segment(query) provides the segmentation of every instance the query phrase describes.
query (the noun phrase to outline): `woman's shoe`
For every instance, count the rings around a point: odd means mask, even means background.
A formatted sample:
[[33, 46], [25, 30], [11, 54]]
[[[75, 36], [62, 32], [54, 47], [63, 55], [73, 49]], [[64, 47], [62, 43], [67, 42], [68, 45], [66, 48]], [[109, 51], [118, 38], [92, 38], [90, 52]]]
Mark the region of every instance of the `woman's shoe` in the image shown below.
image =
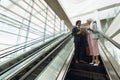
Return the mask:
[[94, 62], [90, 62], [92, 63], [88, 63], [92, 65], [93, 63], [94, 65]]
[[94, 66], [98, 66], [100, 64], [95, 63]]
[[94, 66], [98, 66], [100, 62], [99, 60], [98, 63], [95, 63]]

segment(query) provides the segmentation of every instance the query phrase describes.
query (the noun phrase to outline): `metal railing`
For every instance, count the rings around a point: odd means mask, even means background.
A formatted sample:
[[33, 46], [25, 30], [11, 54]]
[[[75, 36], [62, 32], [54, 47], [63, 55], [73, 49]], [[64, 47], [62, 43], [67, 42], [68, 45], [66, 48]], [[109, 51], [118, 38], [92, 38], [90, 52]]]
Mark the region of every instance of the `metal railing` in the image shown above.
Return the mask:
[[99, 31], [100, 35], [101, 35], [106, 39], [109, 41], [118, 48], [120, 49], [120, 44], [113, 40], [111, 40], [113, 39], [104, 34], [100, 32]]
[[[36, 60], [38, 60], [38, 58], [46, 53], [49, 53], [49, 48], [50, 49], [56, 48], [55, 47], [55, 45], [62, 44], [61, 42], [64, 42], [62, 41], [66, 39], [64, 38], [68, 38], [69, 35], [65, 35], [67, 36], [63, 36], [65, 37], [58, 40], [51, 45], [46, 47], [45, 50], [40, 50], [42, 51], [38, 52], [34, 55], [27, 59], [23, 62], [13, 68], [7, 72], [2, 75], [1, 76], [0, 78], [3, 79], [1, 78], [8, 79], [6, 78], [10, 79], [16, 75], [16, 74], [22, 70], [27, 67]], [[52, 50], [50, 54], [48, 54], [48, 56], [45, 56], [45, 59], [43, 58], [43, 60], [41, 60], [40, 64], [42, 62], [49, 56], [52, 54]], [[11, 72], [12, 70], [12, 74], [10, 74]], [[54, 51], [54, 50], [53, 49], [53, 51]], [[16, 68], [17, 67], [19, 68]], [[13, 71], [14, 71], [14, 72], [13, 73]]]
[[[43, 37], [39, 37], [41, 38], [33, 39], [31, 40], [26, 43], [27, 42], [24, 42], [20, 44], [15, 45], [4, 49], [2, 50], [0, 50], [0, 58], [2, 58], [11, 54], [12, 54], [21, 50], [23, 50], [29, 47], [44, 41], [44, 38]], [[46, 36], [47, 40], [48, 39], [52, 37], [54, 38], [53, 34], [52, 36]], [[62, 33], [60, 36], [63, 35]], [[59, 34], [59, 33], [58, 32], [58, 34]]]
[[103, 61], [108, 73], [110, 78], [112, 79], [110, 80], [119, 80], [120, 78], [120, 66], [119, 61], [117, 61], [116, 57], [113, 55], [117, 55], [115, 56], [120, 57], [119, 53], [115, 53], [118, 51], [114, 52], [111, 52], [110, 46], [111, 48], [115, 48], [120, 51], [120, 44], [115, 41], [111, 38], [100, 32], [99, 31], [100, 37], [99, 41], [100, 43], [100, 47], [102, 48], [103, 54], [101, 54], [101, 57], [106, 61]]

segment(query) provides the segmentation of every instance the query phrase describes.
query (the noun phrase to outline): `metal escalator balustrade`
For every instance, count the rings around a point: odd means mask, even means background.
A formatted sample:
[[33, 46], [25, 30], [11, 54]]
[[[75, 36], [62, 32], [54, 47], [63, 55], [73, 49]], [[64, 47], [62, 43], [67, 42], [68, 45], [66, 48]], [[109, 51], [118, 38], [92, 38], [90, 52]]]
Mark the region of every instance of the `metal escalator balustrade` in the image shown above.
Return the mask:
[[59, 53], [58, 51], [58, 54], [49, 64], [35, 79], [36, 80], [64, 80], [65, 74], [66, 76], [66, 71], [69, 65], [70, 61], [71, 58], [72, 60], [73, 52], [73, 37], [72, 39], [68, 39], [65, 46], [62, 46], [62, 49]]
[[[0, 62], [2, 63], [0, 65], [1, 65], [7, 61], [7, 59], [9, 60], [9, 56], [7, 56], [13, 54], [12, 56], [10, 56], [10, 60], [13, 57], [14, 58], [14, 57], [17, 57], [18, 54], [20, 53], [21, 56], [21, 53], [27, 52], [28, 50], [27, 50], [27, 47], [31, 47], [33, 48], [42, 44], [43, 41], [43, 39], [40, 38], [40, 39], [38, 38], [37, 39], [33, 39], [34, 40], [28, 41], [27, 45], [26, 43], [22, 43], [11, 47], [9, 47], [0, 51], [2, 53], [0, 54]], [[51, 40], [52, 38], [50, 39], [50, 37], [45, 37]], [[26, 45], [26, 50], [24, 50], [25, 49], [25, 45]], [[7, 58], [4, 60], [5, 57]], [[19, 49], [19, 48], [21, 48]], [[19, 51], [21, 51], [19, 52]], [[14, 55], [14, 54], [16, 54]], [[57, 37], [57, 36], [56, 36]], [[30, 49], [30, 48], [29, 49]], [[21, 50], [22, 50], [22, 51]], [[2, 60], [3, 59], [3, 60]]]
[[100, 33], [101, 37], [99, 41], [101, 48], [103, 52], [103, 54], [100, 54], [104, 56], [103, 59], [104, 63], [106, 67], [107, 73], [108, 71], [109, 76], [111, 79], [112, 80], [119, 80], [120, 78], [120, 53], [119, 55], [120, 51], [120, 44], [115, 41], [111, 38], [107, 36], [104, 34]]
[[99, 43], [101, 47], [102, 54], [101, 54], [103, 57], [104, 64], [111, 80], [120, 80], [120, 21], [119, 23], [120, 17], [120, 7], [118, 6], [117, 14], [115, 15], [114, 19], [111, 23], [110, 26], [109, 24], [107, 29], [106, 27], [106, 31], [103, 35], [103, 33], [100, 33], [101, 38], [99, 39]]
[[[38, 75], [39, 77], [40, 72], [42, 75], [43, 73], [50, 64], [51, 63], [52, 63], [54, 59], [58, 56], [59, 56], [59, 51], [60, 53], [63, 48], [64, 50], [64, 47], [70, 39], [71, 36], [68, 37], [64, 40], [61, 42], [60, 43], [60, 44], [55, 47], [50, 53], [49, 51], [49, 54], [45, 56], [43, 60], [42, 60], [30, 70], [26, 73], [25, 72], [25, 76], [24, 74], [20, 79], [21, 80], [31, 80], [29, 79], [34, 80]], [[46, 79], [41, 79], [41, 78], [39, 79], [44, 80]], [[60, 63], [56, 63], [56, 65], [58, 64]], [[51, 75], [53, 74], [50, 74], [47, 76]], [[46, 70], [49, 71], [51, 70]], [[50, 78], [48, 79], [50, 80]], [[65, 54], [64, 55], [65, 57]], [[55, 61], [56, 61], [56, 60], [55, 59]], [[43, 61], [43, 62], [42, 63], [42, 61]], [[63, 60], [63, 62], [64, 62], [64, 61]], [[61, 65], [60, 64], [60, 66], [61, 66]], [[54, 68], [55, 70], [55, 67]], [[35, 68], [36, 68], [36, 69], [35, 70]], [[46, 76], [45, 75], [45, 77], [46, 77]], [[53, 79], [52, 78], [52, 80], [53, 80]]]
[[[100, 36], [99, 41], [100, 57], [100, 65], [98, 66], [94, 66], [87, 63], [85, 63], [75, 64], [72, 60], [72, 62], [68, 70], [68, 72], [65, 78], [65, 80], [120, 80], [120, 69], [119, 60], [118, 60], [120, 57], [119, 53], [118, 56], [115, 56], [115, 55], [119, 50], [120, 52], [120, 44], [116, 42], [110, 38], [99, 32]], [[110, 49], [106, 48], [108, 47], [112, 47], [112, 49], [114, 45], [114, 49], [116, 47], [118, 51], [112, 53]], [[91, 61], [91, 57], [89, 56], [85, 56], [87, 62]], [[111, 44], [111, 46], [106, 45], [108, 44]], [[114, 55], [113, 57], [111, 54], [111, 53]]]
[[[29, 47], [31, 47], [31, 46], [44, 41], [43, 37], [39, 37], [41, 38], [34, 39], [30, 41], [29, 40], [26, 44], [26, 42], [16, 45], [15, 45], [11, 47], [6, 48], [2, 50], [0, 50], [1, 54], [0, 52], [0, 59], [14, 53], [17, 52], [21, 50], [23, 50], [23, 51]], [[46, 36], [47, 40], [48, 39], [52, 37], [54, 36]]]
[[[46, 47], [46, 49], [42, 50], [31, 57], [18, 65], [8, 71], [1, 76], [1, 79], [4, 79], [2, 80], [6, 79], [10, 79], [14, 76], [16, 76], [14, 75], [18, 73], [28, 66], [34, 62], [36, 62], [34, 61], [40, 58], [40, 60], [42, 56], [46, 54], [46, 53], [50, 51], [50, 49], [53, 49], [55, 45], [56, 45], [62, 40], [64, 39], [58, 39], [60, 40], [56, 40], [58, 41], [53, 43], [55, 44], [51, 44], [50, 46]], [[27, 61], [27, 65], [26, 63]], [[10, 73], [12, 74], [9, 74]]]
[[[30, 47], [35, 44], [41, 41], [43, 41], [43, 39], [36, 38], [38, 39], [33, 39], [33, 40], [26, 42], [28, 43], [25, 42], [11, 47], [4, 49], [0, 51], [1, 52], [0, 57], [1, 58], [3, 58], [7, 56], [17, 52], [21, 50], [23, 50], [23, 51], [29, 47]], [[48, 38], [52, 37], [50, 36], [48, 37], [46, 38]], [[34, 42], [34, 40], [35, 40], [35, 41]]]
[[62, 37], [62, 36], [66, 36], [65, 35], [61, 35], [59, 36], [44, 43], [37, 46], [30, 50], [26, 52], [25, 52], [19, 56], [15, 57], [14, 58], [9, 60], [10, 61], [5, 62], [0, 65], [0, 75], [7, 71], [8, 70], [22, 62], [36, 53], [43, 49], [51, 44], [56, 40]]
[[[29, 41], [26, 43], [19, 44], [14, 46], [1, 50], [0, 52], [2, 53], [0, 54], [0, 62], [2, 63], [0, 65], [4, 64], [7, 61], [9, 60], [9, 57], [10, 57], [10, 60], [11, 58], [17, 57], [17, 54], [19, 56], [21, 55], [21, 53], [25, 53], [30, 50], [29, 49], [39, 46], [39, 45], [42, 45], [42, 42], [45, 41], [43, 39], [40, 38], [40, 39], [38, 38], [37, 39], [33, 39], [33, 40]], [[50, 40], [55, 37], [52, 36], [50, 37], [50, 36], [49, 37], [46, 37], [47, 39], [50, 39]], [[4, 59], [6, 57], [6, 59]], [[31, 47], [31, 48], [28, 47]], [[56, 37], [57, 38], [57, 36]], [[53, 37], [51, 38], [51, 37]], [[45, 42], [46, 42], [47, 40]], [[25, 46], [25, 45], [27, 45]], [[25, 48], [25, 47], [27, 47]], [[25, 49], [27, 49], [25, 50]], [[12, 55], [12, 54], [14, 54]], [[59, 37], [59, 36], [58, 36]], [[29, 48], [29, 49], [28, 49]], [[9, 56], [10, 55], [10, 56]]]

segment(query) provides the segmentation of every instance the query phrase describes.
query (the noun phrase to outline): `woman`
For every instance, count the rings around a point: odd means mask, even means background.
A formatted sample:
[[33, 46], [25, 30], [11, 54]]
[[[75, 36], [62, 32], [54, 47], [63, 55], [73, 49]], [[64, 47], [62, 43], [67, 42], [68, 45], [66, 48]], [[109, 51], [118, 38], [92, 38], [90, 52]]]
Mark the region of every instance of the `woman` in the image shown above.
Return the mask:
[[92, 57], [92, 62], [89, 64], [94, 64], [94, 66], [98, 66], [100, 62], [99, 59], [99, 54], [98, 45], [97, 40], [98, 42], [98, 36], [97, 31], [98, 33], [97, 28], [96, 22], [95, 24], [92, 19], [88, 19], [87, 22], [87, 24], [90, 26], [87, 27], [88, 35], [87, 35], [89, 47], [90, 49], [90, 54]]

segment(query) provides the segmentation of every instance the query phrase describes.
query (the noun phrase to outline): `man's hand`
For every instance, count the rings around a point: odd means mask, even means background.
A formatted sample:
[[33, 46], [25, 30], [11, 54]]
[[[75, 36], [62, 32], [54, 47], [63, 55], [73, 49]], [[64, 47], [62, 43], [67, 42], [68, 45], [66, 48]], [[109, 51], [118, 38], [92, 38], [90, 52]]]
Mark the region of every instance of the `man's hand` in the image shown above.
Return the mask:
[[77, 35], [81, 34], [81, 31], [80, 31], [76, 33], [79, 34]]
[[83, 31], [80, 32], [82, 33], [80, 34], [85, 35], [85, 32]]
[[84, 31], [80, 31], [76, 33], [79, 35], [80, 34], [84, 34]]

